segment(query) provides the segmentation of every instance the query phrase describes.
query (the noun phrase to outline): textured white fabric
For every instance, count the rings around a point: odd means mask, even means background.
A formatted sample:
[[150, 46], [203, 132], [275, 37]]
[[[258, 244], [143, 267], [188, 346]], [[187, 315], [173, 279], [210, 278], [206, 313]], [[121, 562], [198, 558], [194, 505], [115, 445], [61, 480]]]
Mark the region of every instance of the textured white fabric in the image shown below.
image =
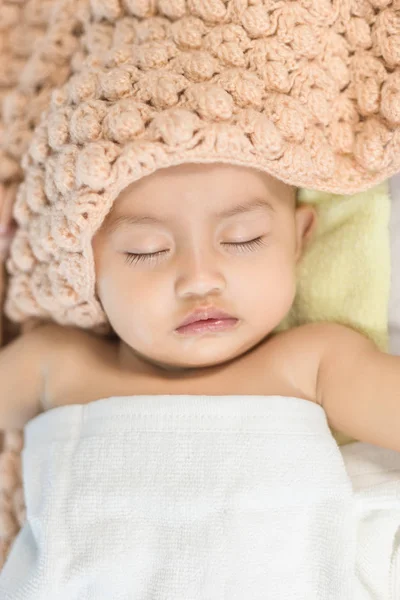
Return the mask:
[[136, 396], [104, 399], [84, 405], [63, 406], [41, 414], [26, 425], [23, 455], [24, 486], [27, 505], [27, 522], [16, 539], [0, 577], [1, 600], [222, 600], [354, 600], [356, 539], [353, 490], [340, 451], [330, 433], [322, 407], [298, 398], [255, 396]]
[[358, 524], [358, 547], [356, 568], [358, 588], [355, 600], [400, 600], [400, 453], [364, 443], [356, 442], [340, 448], [347, 470], [352, 482], [354, 492], [356, 516]]

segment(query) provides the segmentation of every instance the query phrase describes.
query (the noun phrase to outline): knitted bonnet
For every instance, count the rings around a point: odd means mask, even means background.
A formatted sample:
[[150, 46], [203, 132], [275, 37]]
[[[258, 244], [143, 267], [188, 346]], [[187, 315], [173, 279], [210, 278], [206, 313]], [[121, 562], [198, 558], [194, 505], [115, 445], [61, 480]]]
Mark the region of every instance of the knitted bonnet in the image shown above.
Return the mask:
[[5, 311], [16, 322], [36, 317], [93, 329], [108, 322], [95, 293], [95, 273], [91, 241], [123, 188], [158, 169], [189, 162], [200, 163], [223, 162], [260, 169], [291, 185], [339, 193], [355, 193], [377, 184], [400, 170], [400, 0], [62, 0], [10, 1], [4, 5], [19, 15], [18, 26], [32, 30], [32, 14], [38, 16], [40, 36], [16, 59], [24, 61], [24, 68], [8, 71], [15, 80], [3, 98], [0, 180], [21, 179], [14, 214], [18, 226], [7, 265], [10, 276]]

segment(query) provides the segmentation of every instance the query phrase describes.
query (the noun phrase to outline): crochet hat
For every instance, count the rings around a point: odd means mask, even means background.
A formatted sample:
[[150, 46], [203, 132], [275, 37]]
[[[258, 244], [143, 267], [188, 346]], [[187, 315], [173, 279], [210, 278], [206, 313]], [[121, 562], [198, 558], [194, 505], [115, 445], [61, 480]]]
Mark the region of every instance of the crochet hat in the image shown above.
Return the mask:
[[[200, 163], [222, 162], [257, 168], [291, 185], [343, 194], [361, 191], [378, 183], [400, 170], [400, 0], [61, 0], [55, 3], [43, 41], [13, 94], [3, 102], [9, 124], [22, 123], [30, 106], [27, 90], [35, 79], [35, 67], [39, 72], [39, 84], [34, 89], [33, 100], [46, 91], [48, 100], [22, 158], [23, 176], [14, 209], [18, 227], [7, 266], [11, 275], [5, 313], [18, 322], [33, 316], [91, 329], [108, 322], [95, 293], [95, 274], [91, 240], [124, 187], [158, 169], [189, 162]], [[47, 77], [57, 61], [58, 77], [66, 80], [51, 92]], [[54, 65], [46, 72], [46, 60]]]

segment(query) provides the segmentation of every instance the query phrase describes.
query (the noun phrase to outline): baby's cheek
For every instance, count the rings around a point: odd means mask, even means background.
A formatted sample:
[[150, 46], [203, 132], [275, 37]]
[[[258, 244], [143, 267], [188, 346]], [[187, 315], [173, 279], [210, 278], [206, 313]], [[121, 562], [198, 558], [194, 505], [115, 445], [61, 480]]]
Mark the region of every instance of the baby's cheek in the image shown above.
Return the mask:
[[144, 319], [139, 317], [141, 316], [136, 314], [134, 319], [131, 323], [131, 331], [132, 333], [130, 341], [132, 345], [142, 352], [148, 351], [154, 349], [154, 345], [156, 341], [157, 337], [156, 332], [156, 327], [149, 322]]
[[165, 324], [159, 314], [160, 301], [152, 302], [152, 298], [148, 286], [144, 287], [125, 277], [125, 281], [114, 287], [112, 301], [114, 316], [114, 320], [118, 322], [118, 326], [120, 337], [130, 344], [142, 351], [156, 342], [157, 337], [165, 326]]
[[286, 259], [277, 264], [276, 269], [270, 274], [269, 283], [269, 294], [278, 309], [286, 310], [292, 305], [296, 291], [296, 275], [294, 265], [288, 260]]

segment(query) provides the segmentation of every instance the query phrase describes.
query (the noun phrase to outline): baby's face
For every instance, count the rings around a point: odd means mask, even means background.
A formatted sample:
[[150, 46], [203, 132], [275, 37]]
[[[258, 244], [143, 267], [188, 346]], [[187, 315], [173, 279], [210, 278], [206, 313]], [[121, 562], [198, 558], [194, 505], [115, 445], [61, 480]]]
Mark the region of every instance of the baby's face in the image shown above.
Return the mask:
[[[151, 363], [164, 368], [190, 368], [217, 365], [239, 356], [257, 344], [277, 326], [289, 311], [295, 296], [295, 265], [301, 254], [303, 242], [311, 230], [315, 214], [309, 207], [295, 208], [295, 188], [253, 169], [220, 164], [204, 165], [187, 164], [158, 171], [126, 188], [116, 200], [112, 211], [93, 240], [98, 296], [113, 328], [123, 343]], [[212, 306], [238, 319], [234, 325], [221, 331], [190, 332], [176, 331], [184, 320], [194, 309]]]

